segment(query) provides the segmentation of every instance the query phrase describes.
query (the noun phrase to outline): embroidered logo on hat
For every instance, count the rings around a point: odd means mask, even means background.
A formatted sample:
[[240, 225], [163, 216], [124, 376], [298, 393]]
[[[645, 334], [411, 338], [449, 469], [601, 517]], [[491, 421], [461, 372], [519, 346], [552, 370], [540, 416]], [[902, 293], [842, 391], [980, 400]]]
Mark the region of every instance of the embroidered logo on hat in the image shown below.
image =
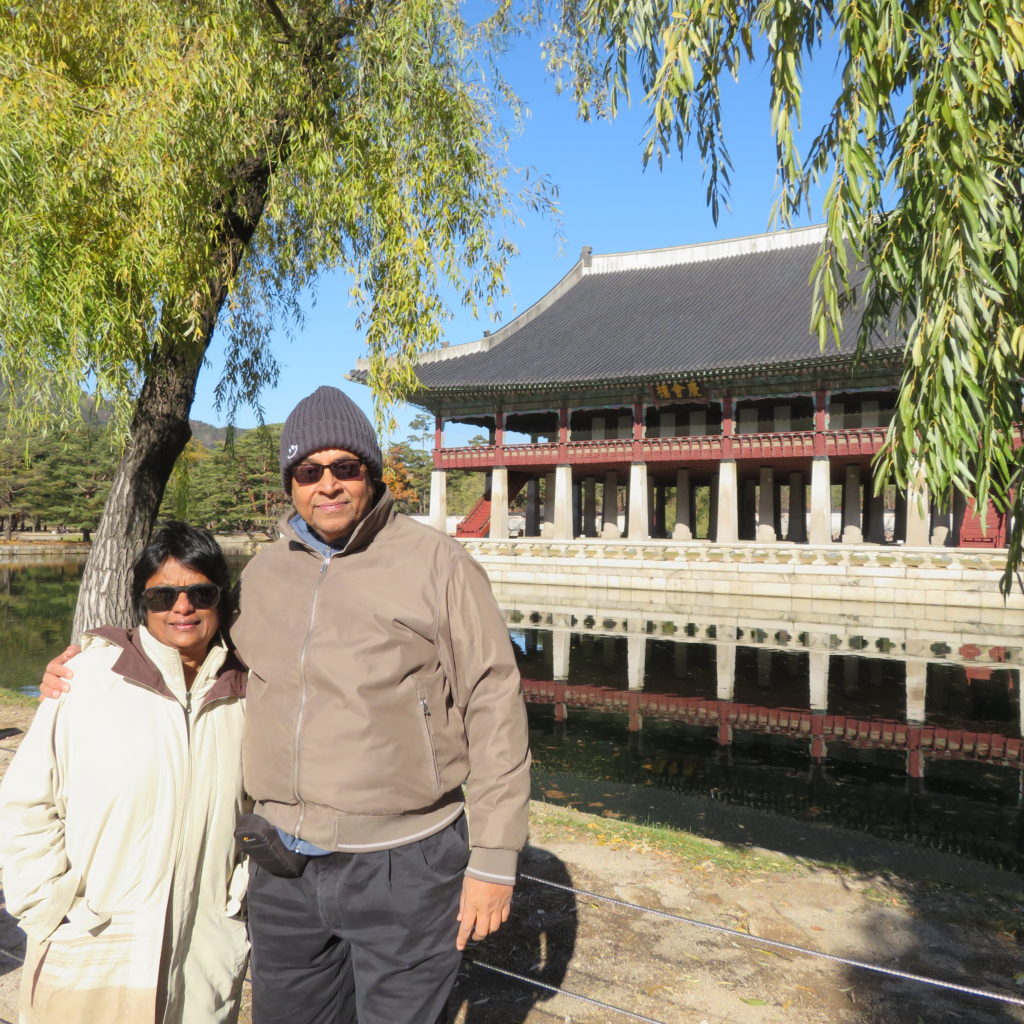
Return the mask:
[[293, 444], [288, 446], [287, 453], [287, 459], [291, 460], [295, 457], [298, 451], [298, 444]]

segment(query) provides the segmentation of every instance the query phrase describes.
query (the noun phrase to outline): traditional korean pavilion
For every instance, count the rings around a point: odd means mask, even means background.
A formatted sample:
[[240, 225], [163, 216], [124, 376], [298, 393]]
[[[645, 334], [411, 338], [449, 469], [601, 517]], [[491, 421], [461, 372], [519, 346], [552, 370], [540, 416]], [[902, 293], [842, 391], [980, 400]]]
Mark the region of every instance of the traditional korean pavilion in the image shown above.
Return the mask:
[[[872, 458], [881, 447], [896, 399], [902, 366], [901, 339], [882, 336], [862, 358], [854, 360], [857, 323], [849, 316], [840, 341], [822, 349], [810, 330], [812, 295], [810, 276], [825, 229], [812, 227], [711, 243], [606, 255], [584, 248], [576, 265], [542, 299], [502, 328], [468, 344], [450, 345], [420, 357], [417, 373], [422, 386], [411, 401], [436, 416], [430, 519], [443, 530], [446, 518], [446, 473], [467, 469], [489, 475], [484, 497], [458, 527], [458, 535], [509, 538], [509, 502], [525, 489], [524, 535], [566, 540], [575, 537], [812, 543], [1005, 545], [1005, 530], [999, 517], [990, 513], [987, 532], [962, 501], [942, 510], [911, 494], [875, 494], [870, 484]], [[487, 431], [487, 445], [446, 447], [443, 428], [450, 423], [470, 424]], [[350, 376], [366, 381], [362, 366]]]

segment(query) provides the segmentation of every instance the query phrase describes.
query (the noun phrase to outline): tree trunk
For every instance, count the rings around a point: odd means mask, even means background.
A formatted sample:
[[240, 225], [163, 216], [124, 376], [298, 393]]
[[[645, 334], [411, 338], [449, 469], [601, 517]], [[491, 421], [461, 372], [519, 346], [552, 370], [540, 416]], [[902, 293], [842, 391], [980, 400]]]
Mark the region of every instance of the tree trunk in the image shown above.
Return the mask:
[[144, 382], [131, 425], [130, 440], [116, 472], [86, 564], [75, 612], [71, 638], [76, 641], [84, 630], [103, 624], [134, 626], [139, 621], [130, 596], [131, 566], [148, 540], [174, 463], [191, 436], [189, 416], [203, 352], [194, 350], [187, 354], [173, 353], [158, 364]]
[[269, 158], [245, 158], [234, 168], [231, 191], [222, 197], [221, 243], [211, 260], [208, 285], [197, 299], [202, 315], [198, 324], [176, 319], [172, 310], [165, 310], [159, 330], [159, 339], [134, 411], [128, 445], [116, 471], [84, 570], [72, 628], [72, 639], [77, 641], [84, 630], [103, 624], [136, 626], [138, 617], [131, 606], [130, 581], [132, 563], [149, 539], [173, 467], [191, 436], [189, 417], [199, 370], [228, 290], [263, 213], [269, 190], [271, 171]]

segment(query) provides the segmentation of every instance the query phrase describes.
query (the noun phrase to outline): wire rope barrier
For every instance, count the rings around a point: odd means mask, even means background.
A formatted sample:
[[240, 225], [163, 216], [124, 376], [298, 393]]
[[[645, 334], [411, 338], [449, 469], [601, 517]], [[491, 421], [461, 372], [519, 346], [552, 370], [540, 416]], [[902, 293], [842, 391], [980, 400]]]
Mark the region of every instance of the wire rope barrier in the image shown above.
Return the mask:
[[520, 874], [520, 878], [566, 892], [682, 923], [753, 943], [759, 944], [885, 975], [1019, 1006], [1024, 1006], [1024, 999], [988, 990], [844, 957], [783, 942], [760, 937], [746, 932], [651, 908], [627, 901], [595, 893], [527, 874]]

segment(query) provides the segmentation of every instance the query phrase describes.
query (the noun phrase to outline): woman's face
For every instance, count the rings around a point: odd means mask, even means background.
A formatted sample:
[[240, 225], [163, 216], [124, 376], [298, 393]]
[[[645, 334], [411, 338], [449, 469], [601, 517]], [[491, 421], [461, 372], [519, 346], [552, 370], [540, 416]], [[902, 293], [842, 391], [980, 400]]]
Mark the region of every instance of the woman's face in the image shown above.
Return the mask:
[[[146, 610], [146, 627], [159, 642], [178, 650], [184, 660], [198, 665], [204, 660], [209, 646], [219, 629], [218, 602], [207, 608], [197, 608], [186, 590], [175, 595], [173, 606], [167, 611]], [[210, 580], [203, 574], [180, 563], [173, 558], [165, 560], [145, 584], [145, 590], [157, 587], [184, 587], [196, 584], [211, 584]]]

